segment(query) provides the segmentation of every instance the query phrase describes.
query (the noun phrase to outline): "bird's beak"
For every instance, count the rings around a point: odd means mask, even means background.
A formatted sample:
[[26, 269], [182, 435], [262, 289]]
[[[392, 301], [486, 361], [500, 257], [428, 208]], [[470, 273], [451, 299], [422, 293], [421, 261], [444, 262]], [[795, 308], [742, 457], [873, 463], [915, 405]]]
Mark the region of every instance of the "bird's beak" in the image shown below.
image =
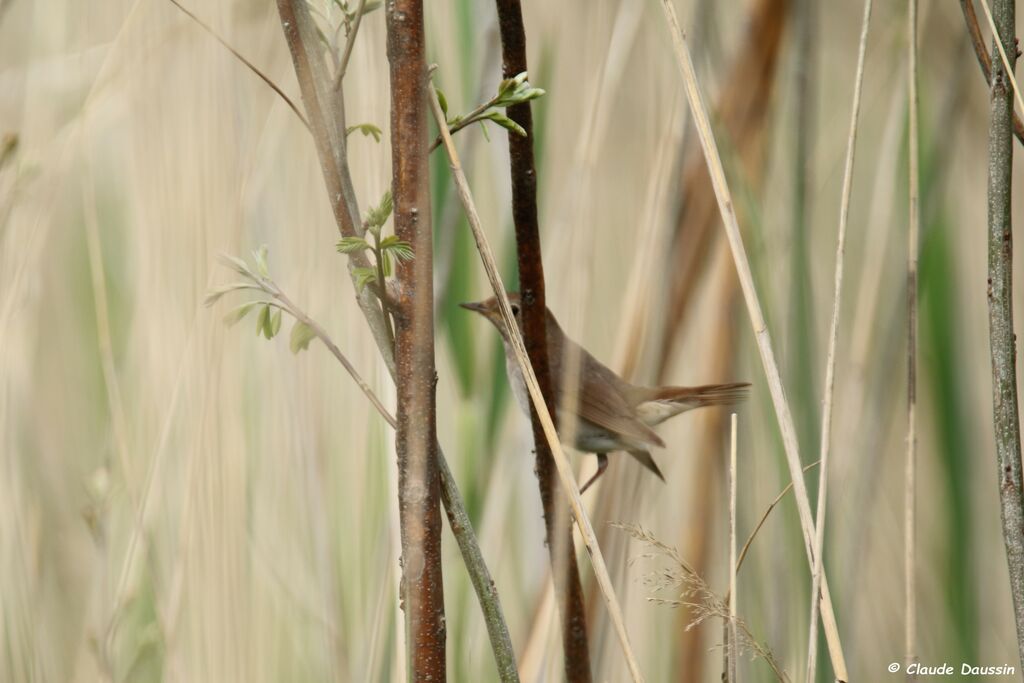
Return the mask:
[[485, 314], [486, 310], [482, 302], [468, 302], [466, 303], [460, 303], [459, 306], [465, 309], [476, 312], [481, 314]]

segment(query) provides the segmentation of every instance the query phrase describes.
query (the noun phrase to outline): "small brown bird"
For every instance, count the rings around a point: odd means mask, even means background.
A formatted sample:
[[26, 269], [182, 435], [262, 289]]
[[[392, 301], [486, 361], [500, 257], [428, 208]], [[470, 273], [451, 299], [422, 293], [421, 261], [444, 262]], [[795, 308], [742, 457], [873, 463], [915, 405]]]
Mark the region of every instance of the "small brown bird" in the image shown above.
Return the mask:
[[[665, 447], [664, 442], [651, 428], [672, 417], [695, 408], [736, 403], [746, 396], [749, 383], [716, 384], [693, 387], [640, 387], [625, 381], [564, 334], [551, 311], [546, 310], [548, 354], [560, 435], [567, 424], [575, 424], [573, 436], [565, 443], [580, 451], [594, 453], [598, 459], [598, 470], [580, 490], [585, 491], [607, 469], [609, 452], [625, 451], [664, 481], [664, 477], [648, 450], [652, 446]], [[464, 308], [479, 313], [492, 323], [502, 336], [506, 355], [506, 369], [513, 392], [521, 409], [529, 416], [530, 399], [521, 371], [512, 351], [508, 332], [501, 317], [497, 299], [493, 297], [485, 301], [460, 304]], [[519, 294], [509, 293], [511, 309], [521, 333], [523, 329]], [[578, 368], [578, 379], [566, 377], [567, 370], [574, 366]], [[574, 420], [564, 420], [567, 405], [573, 414]], [[564, 387], [569, 384], [572, 392], [567, 397]]]

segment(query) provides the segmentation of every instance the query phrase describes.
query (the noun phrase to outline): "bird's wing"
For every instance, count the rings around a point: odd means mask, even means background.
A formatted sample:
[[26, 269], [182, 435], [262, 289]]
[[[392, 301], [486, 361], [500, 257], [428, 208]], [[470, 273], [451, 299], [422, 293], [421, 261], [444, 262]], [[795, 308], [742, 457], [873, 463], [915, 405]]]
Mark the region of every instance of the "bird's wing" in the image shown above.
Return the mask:
[[647, 444], [664, 447], [662, 439], [636, 416], [635, 411], [623, 395], [621, 386], [623, 382], [586, 351], [577, 346], [572, 351], [581, 353], [579, 365], [581, 369], [579, 381], [574, 382], [566, 378], [561, 378], [562, 386], [572, 387], [575, 383], [575, 391], [570, 390], [570, 396], [574, 403], [578, 417], [616, 434]]

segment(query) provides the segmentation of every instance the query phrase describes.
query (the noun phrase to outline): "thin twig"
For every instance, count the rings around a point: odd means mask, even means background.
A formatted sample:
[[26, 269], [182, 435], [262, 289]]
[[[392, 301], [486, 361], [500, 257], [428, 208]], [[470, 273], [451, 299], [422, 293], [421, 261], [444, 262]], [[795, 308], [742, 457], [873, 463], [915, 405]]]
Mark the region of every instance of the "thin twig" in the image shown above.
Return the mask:
[[357, 6], [356, 13], [351, 30], [347, 35], [345, 47], [337, 66], [337, 71], [333, 88], [336, 92], [340, 90], [342, 82], [347, 71], [348, 66], [357, 34], [360, 27], [365, 8], [366, 0], [359, 0], [359, 5]]
[[503, 321], [510, 333], [512, 350], [523, 374], [536, 414], [542, 425], [562, 485], [568, 496], [572, 513], [591, 558], [594, 571], [605, 599], [608, 611], [619, 638], [633, 681], [643, 680], [631, 646], [619, 603], [614, 593], [604, 560], [592, 526], [586, 514], [570, 464], [563, 451], [554, 425], [527, 354], [491, 249], [485, 234], [451, 137], [444, 125], [444, 116], [435, 92], [431, 87], [429, 94], [430, 104], [443, 136], [454, 181], [468, 218], [488, 279], [497, 298]]
[[[738, 573], [753, 542], [761, 529], [774, 509], [778, 504], [793, 487], [792, 481], [783, 488], [783, 489], [773, 500], [765, 510], [754, 529], [745, 542], [736, 561], [736, 572]], [[820, 461], [816, 461], [802, 468], [804, 474], [820, 464]]]
[[310, 129], [309, 122], [293, 101], [264, 73], [239, 52], [224, 39], [211, 27], [199, 18], [192, 12], [180, 4], [179, 0], [168, 0], [197, 24], [263, 81], [284, 101], [300, 120], [306, 128]]
[[845, 245], [852, 189], [854, 163], [864, 69], [872, 5], [872, 0], [865, 0], [858, 52], [850, 124], [847, 142], [836, 249], [834, 293], [828, 345], [819, 452], [820, 467], [814, 543], [806, 679], [809, 683], [814, 680], [817, 662], [819, 603], [818, 597], [820, 593], [827, 508], [827, 495], [832, 423], [836, 354], [837, 350], [845, 256]]
[[[990, 110], [988, 188], [988, 299], [993, 401], [993, 422], [1002, 526], [1020, 655], [1024, 661], [1024, 496], [1022, 492], [1021, 446], [1016, 369], [1016, 336], [1014, 332], [1012, 288], [1013, 257], [1012, 248], [1012, 178], [1013, 156], [1012, 125], [1013, 103], [1005, 80], [1012, 77], [1012, 70], [1017, 58], [1015, 39], [1015, 0], [1000, 0], [995, 4], [999, 30], [993, 28], [993, 38], [1004, 61], [993, 64], [990, 92]], [[1013, 62], [1006, 60], [1006, 49], [1012, 51]], [[992, 14], [984, 3], [986, 13], [991, 22]]]
[[[671, 0], [662, 0], [662, 5], [669, 27], [679, 67], [682, 73], [685, 89], [708, 166], [726, 233], [734, 259], [778, 419], [791, 476], [809, 565], [814, 566], [813, 542], [816, 533], [805, 482], [802, 476], [798, 444], [791, 410], [782, 385], [778, 365], [753, 279], [721, 160], [714, 138], [684, 34], [680, 27]], [[838, 679], [847, 680], [848, 676], [828, 585], [822, 568], [821, 611], [835, 674]]]
[[916, 536], [917, 379], [918, 295], [918, 265], [920, 224], [919, 209], [919, 131], [918, 102], [917, 31], [918, 15], [917, 0], [908, 0], [908, 152], [909, 160], [908, 205], [907, 308], [907, 426], [905, 468], [904, 552], [905, 612], [904, 657], [905, 671], [916, 659], [916, 593], [915, 570]]

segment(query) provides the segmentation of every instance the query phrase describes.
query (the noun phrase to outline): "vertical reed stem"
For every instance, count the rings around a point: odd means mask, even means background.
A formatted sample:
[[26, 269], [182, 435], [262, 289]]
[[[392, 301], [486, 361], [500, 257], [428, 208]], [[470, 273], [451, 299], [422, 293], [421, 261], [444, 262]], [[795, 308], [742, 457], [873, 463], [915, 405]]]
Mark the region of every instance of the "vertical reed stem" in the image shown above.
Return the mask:
[[738, 421], [736, 413], [731, 413], [731, 420], [730, 461], [729, 470], [729, 587], [729, 638], [727, 654], [727, 683], [738, 683], [737, 673], [739, 650], [737, 627], [737, 603], [738, 599], [737, 586], [737, 430]]

